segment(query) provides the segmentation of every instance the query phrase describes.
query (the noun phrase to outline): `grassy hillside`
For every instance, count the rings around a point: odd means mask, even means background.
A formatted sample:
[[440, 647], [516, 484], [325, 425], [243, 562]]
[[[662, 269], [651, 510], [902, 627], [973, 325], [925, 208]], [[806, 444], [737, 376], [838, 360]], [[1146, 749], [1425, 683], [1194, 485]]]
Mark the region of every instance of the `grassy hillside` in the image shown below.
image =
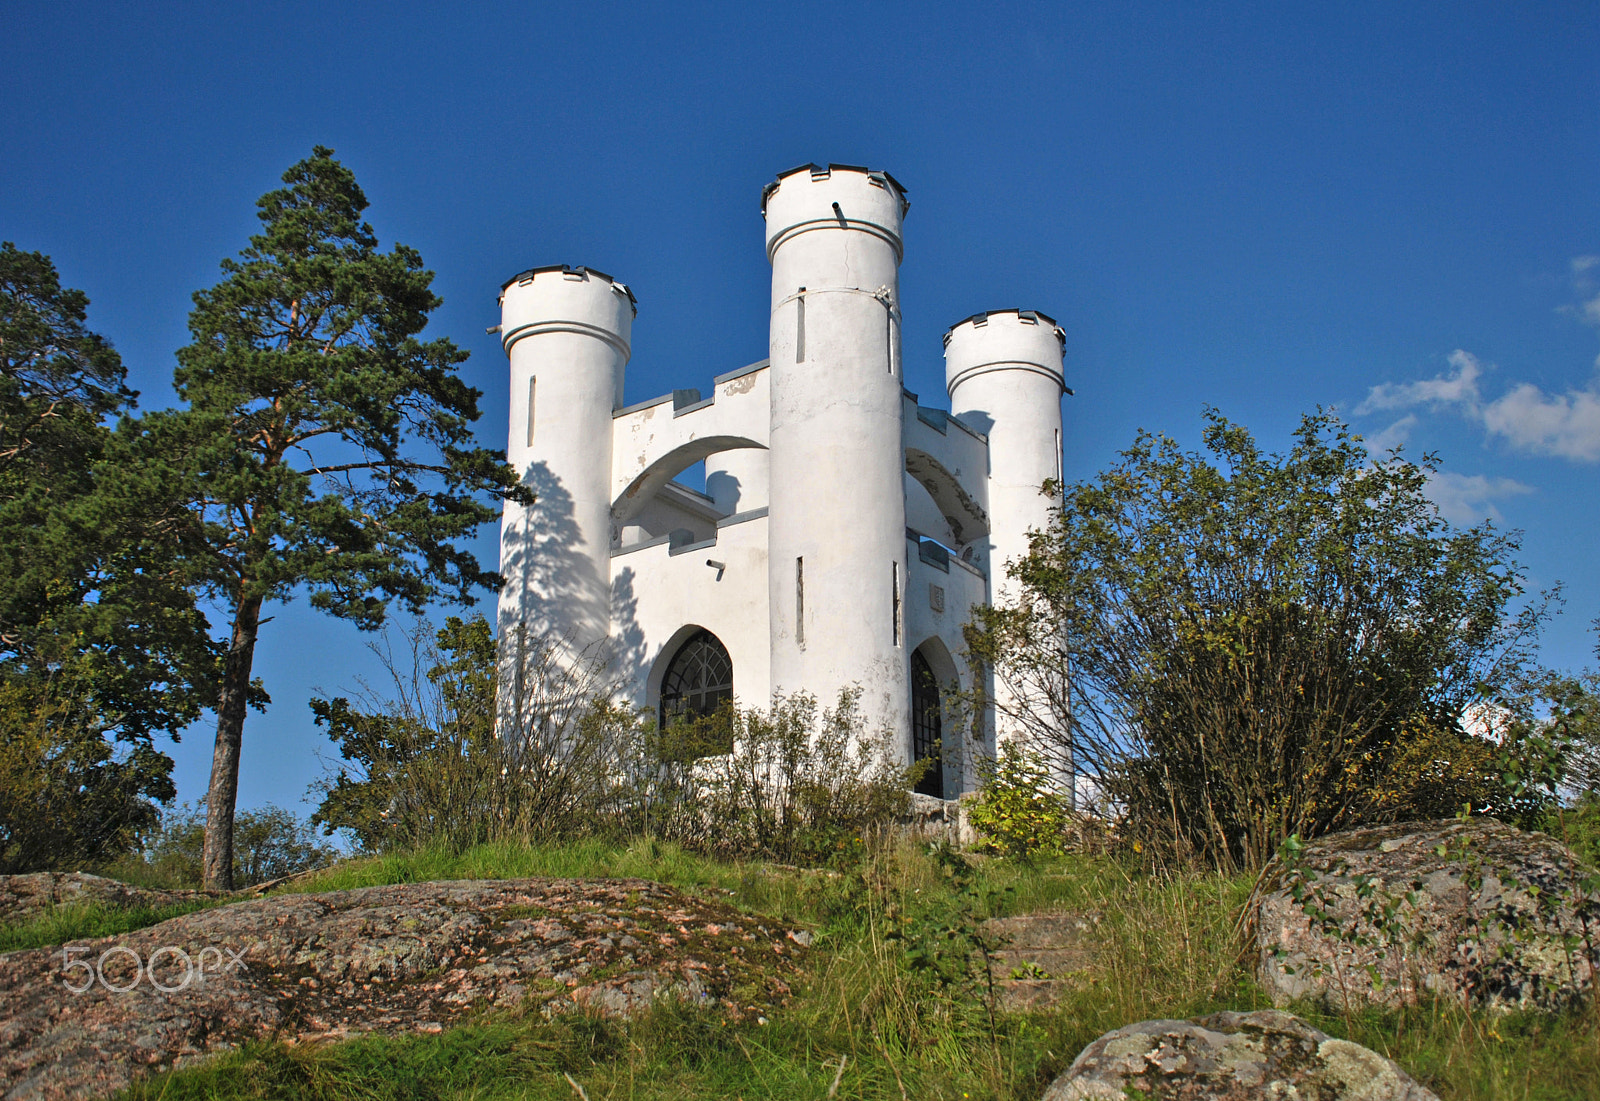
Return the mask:
[[[347, 862], [293, 885], [303, 891], [440, 879], [533, 876], [638, 876], [717, 896], [813, 930], [809, 977], [791, 1004], [765, 1021], [740, 1022], [688, 1006], [666, 1004], [627, 1024], [582, 1015], [491, 1014], [444, 1034], [315, 1045], [259, 1044], [206, 1064], [149, 1080], [129, 1092], [129, 1098], [210, 1099], [621, 1098], [732, 1098], [1035, 1099], [1081, 1048], [1104, 1031], [1138, 1020], [1265, 1006], [1236, 927], [1249, 880], [1202, 874], [1157, 878], [1104, 858], [1075, 857], [1030, 865], [972, 858], [909, 844], [855, 845], [827, 871], [709, 860], [657, 842], [621, 846], [587, 842], [552, 847], [500, 844], [455, 853], [434, 850]], [[1476, 1015], [1443, 1005], [1341, 1016], [1297, 1006], [1314, 1025], [1390, 1055], [1446, 1099], [1600, 1098], [1600, 1016], [1593, 1007], [1558, 1018]], [[1096, 962], [1072, 978], [1060, 1009], [1029, 1016], [998, 1011], [981, 968], [980, 920], [1045, 907], [1100, 913]]]

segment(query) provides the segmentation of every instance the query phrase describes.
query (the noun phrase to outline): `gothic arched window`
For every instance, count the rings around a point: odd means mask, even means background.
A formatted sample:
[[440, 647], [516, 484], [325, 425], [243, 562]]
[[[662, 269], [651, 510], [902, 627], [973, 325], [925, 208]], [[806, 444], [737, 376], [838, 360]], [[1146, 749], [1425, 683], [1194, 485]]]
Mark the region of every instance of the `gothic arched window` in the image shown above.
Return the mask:
[[942, 732], [940, 690], [937, 679], [923, 654], [918, 650], [911, 655], [911, 687], [913, 759], [919, 761], [931, 759], [931, 763], [914, 790], [919, 793], [943, 798], [944, 792], [942, 761]]
[[732, 663], [728, 652], [714, 634], [702, 629], [687, 639], [672, 658], [661, 682], [660, 707], [660, 724], [663, 731], [677, 719], [692, 719], [713, 714], [724, 701], [731, 700], [733, 695]]

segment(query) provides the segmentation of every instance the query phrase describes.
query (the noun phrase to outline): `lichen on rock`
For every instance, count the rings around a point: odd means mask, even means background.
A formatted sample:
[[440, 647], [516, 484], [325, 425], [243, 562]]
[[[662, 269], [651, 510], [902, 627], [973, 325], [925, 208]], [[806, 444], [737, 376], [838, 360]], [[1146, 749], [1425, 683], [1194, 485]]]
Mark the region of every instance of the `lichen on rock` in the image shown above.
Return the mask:
[[1526, 833], [1490, 818], [1394, 824], [1331, 835], [1305, 846], [1292, 860], [1269, 867], [1255, 914], [1260, 980], [1278, 1006], [1303, 997], [1321, 998], [1339, 1006], [1367, 1004], [1401, 1005], [1431, 994], [1487, 1008], [1557, 1010], [1589, 994], [1600, 962], [1600, 898], [1593, 875], [1570, 850], [1543, 834]]
[[1046, 1092], [1042, 1101], [1124, 1101], [1131, 1096], [1157, 1101], [1246, 1101], [1260, 1097], [1314, 1098], [1318, 1101], [1437, 1101], [1436, 1096], [1413, 1079], [1395, 1063], [1359, 1045], [1328, 1036], [1294, 1016], [1274, 1009], [1248, 1013], [1222, 1012], [1191, 1020], [1151, 1020], [1115, 1030], [1092, 1042]]
[[52, 1101], [112, 1093], [145, 1072], [187, 1063], [261, 1037], [305, 1042], [364, 1033], [436, 1032], [482, 1008], [520, 1008], [552, 1013], [580, 1007], [608, 1015], [632, 1014], [662, 997], [682, 997], [738, 1016], [766, 1011], [785, 1000], [802, 950], [787, 928], [650, 881], [525, 879], [407, 884], [314, 894], [283, 895], [196, 912], [120, 936], [0, 955], [0, 1097]]

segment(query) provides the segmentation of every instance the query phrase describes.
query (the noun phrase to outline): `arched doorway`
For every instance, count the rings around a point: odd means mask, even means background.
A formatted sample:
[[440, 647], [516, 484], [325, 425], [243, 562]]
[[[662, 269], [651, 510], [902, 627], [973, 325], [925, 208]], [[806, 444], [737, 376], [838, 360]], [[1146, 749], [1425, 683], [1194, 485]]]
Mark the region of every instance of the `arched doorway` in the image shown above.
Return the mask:
[[733, 679], [731, 658], [720, 640], [708, 630], [700, 629], [685, 640], [672, 657], [661, 680], [659, 714], [660, 728], [664, 730], [680, 720], [688, 720], [713, 715], [721, 704], [733, 698]]
[[917, 793], [944, 798], [943, 741], [940, 691], [937, 678], [920, 648], [911, 655], [911, 720], [913, 761], [931, 760], [932, 763], [914, 788]]

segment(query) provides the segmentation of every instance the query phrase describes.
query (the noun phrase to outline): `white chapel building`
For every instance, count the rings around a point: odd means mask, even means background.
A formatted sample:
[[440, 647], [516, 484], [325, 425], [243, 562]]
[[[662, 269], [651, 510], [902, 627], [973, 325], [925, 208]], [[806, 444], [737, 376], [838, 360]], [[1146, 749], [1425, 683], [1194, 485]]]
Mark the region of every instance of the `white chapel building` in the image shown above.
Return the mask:
[[[1061, 475], [1064, 332], [1044, 313], [1018, 308], [976, 314], [950, 328], [944, 339], [949, 410], [924, 406], [903, 386], [898, 278], [907, 192], [890, 174], [847, 165], [805, 166], [783, 173], [763, 191], [766, 252], [773, 268], [768, 358], [716, 377], [709, 394], [683, 389], [624, 408], [621, 398], [637, 301], [624, 283], [586, 267], [535, 267], [502, 287], [500, 332], [511, 366], [508, 459], [538, 496], [531, 508], [508, 503], [502, 524], [500, 639], [554, 639], [601, 661], [620, 694], [662, 716], [708, 712], [730, 696], [743, 706], [765, 707], [776, 693], [810, 692], [825, 707], [854, 684], [866, 720], [894, 732], [907, 761], [938, 755], [920, 790], [950, 799], [976, 784], [961, 738], [940, 702], [949, 684], [972, 687], [960, 633], [972, 607], [999, 597], [1007, 561], [1025, 554], [1027, 531], [1047, 525], [1053, 502], [1040, 487]], [[673, 479], [704, 460], [704, 493]]]

